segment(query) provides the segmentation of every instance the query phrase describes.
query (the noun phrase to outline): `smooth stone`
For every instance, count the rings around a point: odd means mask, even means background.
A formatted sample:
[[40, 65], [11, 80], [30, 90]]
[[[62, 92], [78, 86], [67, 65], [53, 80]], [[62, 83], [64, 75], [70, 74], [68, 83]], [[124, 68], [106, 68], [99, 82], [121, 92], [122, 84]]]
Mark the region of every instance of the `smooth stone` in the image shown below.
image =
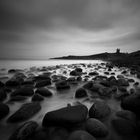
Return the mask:
[[35, 76], [34, 79], [36, 81], [49, 80], [51, 81], [51, 78], [49, 76], [43, 75], [37, 75], [39, 76]]
[[0, 103], [0, 120], [7, 116], [9, 113], [9, 108], [6, 104], [2, 103]]
[[47, 131], [41, 130], [38, 131], [37, 130], [33, 136], [32, 136], [31, 140], [48, 140], [48, 134], [45, 132]]
[[129, 83], [127, 79], [121, 78], [119, 79], [118, 80], [118, 85], [121, 86], [129, 86]]
[[126, 110], [129, 110], [133, 112], [140, 117], [140, 95], [138, 94], [133, 94], [131, 95], [130, 95], [124, 98], [121, 102], [121, 107]]
[[6, 99], [7, 95], [4, 89], [0, 89], [0, 101], [4, 101]]
[[80, 88], [78, 89], [77, 89], [75, 94], [75, 98], [80, 98], [87, 97], [87, 93], [85, 89], [84, 88]]
[[13, 102], [14, 101], [23, 101], [27, 99], [27, 98], [23, 96], [18, 95], [16, 96], [11, 96], [10, 100], [8, 100]]
[[87, 120], [85, 126], [86, 130], [92, 135], [96, 137], [104, 137], [109, 133], [107, 127], [100, 121], [96, 119], [92, 118], [91, 118]]
[[117, 75], [118, 80], [120, 78], [124, 79], [123, 78], [125, 77], [122, 75]]
[[64, 80], [64, 81], [57, 82], [55, 85], [57, 90], [59, 90], [70, 89], [70, 86], [67, 81]]
[[20, 86], [20, 82], [17, 80], [9, 80], [4, 84], [8, 87], [16, 87]]
[[2, 88], [6, 85], [4, 83], [0, 81], [0, 88]]
[[74, 70], [70, 72], [70, 75], [73, 76], [78, 76], [82, 73], [80, 72], [78, 72]]
[[92, 136], [92, 135], [85, 131], [81, 130], [77, 130], [77, 131], [72, 132], [67, 140], [96, 140], [96, 138]]
[[132, 112], [128, 110], [122, 110], [117, 112], [116, 111], [116, 116], [121, 118], [135, 122], [136, 122], [136, 115]]
[[112, 96], [112, 92], [113, 93], [111, 88], [110, 88], [104, 87], [106, 88], [99, 88], [98, 90], [98, 94], [102, 97], [108, 97], [106, 98], [110, 97], [109, 98]]
[[110, 107], [102, 100], [96, 100], [89, 110], [89, 115], [91, 118], [95, 118], [100, 120], [104, 119], [108, 116], [110, 115], [111, 111]]
[[83, 85], [83, 88], [90, 90], [92, 88], [93, 84], [93, 82], [91, 81], [89, 81]]
[[128, 82], [132, 83], [136, 81], [133, 79], [128, 79]]
[[11, 96], [18, 96], [16, 95], [25, 96], [32, 96], [34, 93], [34, 91], [32, 87], [22, 87], [18, 89], [11, 93]]
[[110, 82], [107, 80], [102, 80], [101, 79], [100, 84], [106, 87], [110, 87]]
[[9, 71], [8, 69], [8, 73], [14, 73], [18, 72], [14, 69], [10, 69]]
[[41, 109], [41, 107], [39, 103], [37, 102], [33, 103], [27, 103], [23, 105], [13, 114], [8, 118], [7, 122], [16, 123], [17, 122], [21, 122], [26, 120], [30, 118], [40, 111]]
[[42, 96], [36, 93], [37, 94], [34, 94], [31, 100], [34, 102], [37, 101], [43, 101], [44, 99]]
[[46, 86], [51, 85], [51, 80], [47, 79], [49, 80], [43, 80], [36, 82], [35, 88], [36, 87], [39, 88], [37, 87], [42, 87]]
[[112, 125], [117, 132], [121, 135], [135, 135], [136, 133], [136, 124], [132, 122], [129, 120], [121, 118], [116, 118], [118, 119], [113, 119], [111, 122]]
[[34, 84], [33, 80], [25, 80], [25, 81], [20, 84], [22, 85], [26, 85], [24, 86], [30, 85], [34, 85]]
[[89, 74], [90, 76], [94, 76], [99, 75], [99, 73], [95, 71], [94, 72], [90, 72]]
[[75, 70], [76, 72], [80, 72], [81, 73], [83, 71], [82, 68], [76, 68]]
[[86, 120], [88, 112], [88, 110], [86, 106], [82, 105], [77, 105], [75, 106], [70, 106], [66, 107], [53, 111], [46, 113], [43, 119], [42, 125], [45, 127], [49, 125], [60, 126], [64, 126], [62, 125], [67, 126], [74, 125], [78, 123], [81, 123]]
[[38, 126], [38, 124], [34, 121], [30, 121], [28, 122], [27, 122], [23, 124], [18, 128], [14, 131], [14, 132], [9, 138], [9, 140], [26, 140], [30, 139], [30, 138], [35, 132]]
[[43, 88], [39, 88], [34, 92], [40, 94], [41, 96], [48, 97], [52, 96], [53, 94], [49, 89], [42, 87]]

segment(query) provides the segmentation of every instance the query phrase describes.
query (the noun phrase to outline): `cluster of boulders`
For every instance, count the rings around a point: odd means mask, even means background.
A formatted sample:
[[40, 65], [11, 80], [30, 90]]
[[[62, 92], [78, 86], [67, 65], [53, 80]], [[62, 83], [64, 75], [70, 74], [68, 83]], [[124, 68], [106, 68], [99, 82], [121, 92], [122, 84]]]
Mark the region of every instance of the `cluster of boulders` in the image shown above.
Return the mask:
[[[108, 139], [112, 139], [111, 129], [117, 132], [121, 136], [125, 135], [128, 136], [139, 136], [140, 120], [140, 104], [139, 83], [132, 78], [127, 78], [128, 73], [135, 75], [139, 78], [139, 73], [133, 69], [129, 70], [122, 68], [122, 72], [116, 76], [112, 65], [103, 63], [99, 65], [92, 65], [80, 64], [80, 67], [75, 65], [70, 65], [66, 67], [71, 69], [67, 70], [62, 70], [63, 74], [56, 74], [56, 69], [61, 69], [61, 66], [56, 66], [54, 69], [49, 67], [50, 73], [47, 68], [44, 67], [38, 71], [43, 73], [37, 75], [33, 74], [24, 75], [23, 71], [19, 71], [12, 69], [7, 72], [14, 75], [11, 78], [5, 82], [0, 81], [0, 120], [6, 118], [6, 123], [17, 123], [24, 122], [16, 131], [10, 136], [9, 140], [73, 140], [95, 140], [99, 138]], [[45, 100], [45, 98], [52, 98], [54, 94], [48, 86], [54, 86], [56, 91], [60, 94], [62, 90], [67, 92], [73, 85], [77, 85], [77, 90], [76, 88], [73, 98], [80, 101], [84, 99], [92, 104], [89, 110], [84, 104], [80, 103], [76, 105], [72, 105], [68, 104], [68, 106], [55, 110], [48, 112], [44, 115], [41, 127], [36, 121], [27, 121], [40, 111], [42, 107], [40, 102]], [[13, 102], [24, 102], [22, 106], [16, 111], [8, 116], [10, 112], [9, 103]], [[113, 100], [117, 101], [122, 111], [114, 110], [108, 105], [107, 100]], [[103, 70], [102, 76], [97, 70]], [[30, 102], [26, 103], [27, 98], [31, 98]], [[131, 84], [134, 87], [128, 88]]]

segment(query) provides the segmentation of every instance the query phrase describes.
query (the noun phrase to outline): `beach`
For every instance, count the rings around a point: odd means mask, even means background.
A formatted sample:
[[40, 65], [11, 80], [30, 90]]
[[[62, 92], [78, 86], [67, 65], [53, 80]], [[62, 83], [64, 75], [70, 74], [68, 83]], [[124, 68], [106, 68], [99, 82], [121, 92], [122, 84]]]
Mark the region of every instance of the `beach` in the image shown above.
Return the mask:
[[97, 60], [59, 60], [37, 61], [29, 61], [13, 61], [1, 62], [0, 71], [0, 139], [3, 140], [66, 140], [77, 140], [120, 140], [130, 139], [139, 140], [139, 134], [137, 131], [139, 127], [139, 112], [138, 110], [140, 106], [140, 86], [139, 88], [140, 78], [138, 73], [135, 68], [118, 67], [106, 62]]

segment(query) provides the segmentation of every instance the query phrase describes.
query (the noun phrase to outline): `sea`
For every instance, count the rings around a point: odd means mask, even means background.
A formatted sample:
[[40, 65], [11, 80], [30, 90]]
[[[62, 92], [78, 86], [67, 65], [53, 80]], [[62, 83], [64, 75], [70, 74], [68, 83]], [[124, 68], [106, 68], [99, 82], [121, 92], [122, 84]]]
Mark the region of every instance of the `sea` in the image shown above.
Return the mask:
[[93, 64], [97, 63], [101, 63], [104, 61], [98, 60], [67, 60], [53, 59], [50, 59], [46, 60], [0, 60], [0, 69], [23, 69], [33, 67], [53, 66], [58, 65], [73, 64], [84, 63], [88, 64], [87, 63]]

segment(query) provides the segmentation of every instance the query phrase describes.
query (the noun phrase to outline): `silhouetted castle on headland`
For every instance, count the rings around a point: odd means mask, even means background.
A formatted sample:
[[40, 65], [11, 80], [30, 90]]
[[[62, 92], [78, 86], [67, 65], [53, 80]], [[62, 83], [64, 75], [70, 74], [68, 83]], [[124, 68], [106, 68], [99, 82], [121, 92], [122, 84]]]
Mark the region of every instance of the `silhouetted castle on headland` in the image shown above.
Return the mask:
[[120, 54], [120, 49], [118, 47], [116, 50], [116, 54]]

